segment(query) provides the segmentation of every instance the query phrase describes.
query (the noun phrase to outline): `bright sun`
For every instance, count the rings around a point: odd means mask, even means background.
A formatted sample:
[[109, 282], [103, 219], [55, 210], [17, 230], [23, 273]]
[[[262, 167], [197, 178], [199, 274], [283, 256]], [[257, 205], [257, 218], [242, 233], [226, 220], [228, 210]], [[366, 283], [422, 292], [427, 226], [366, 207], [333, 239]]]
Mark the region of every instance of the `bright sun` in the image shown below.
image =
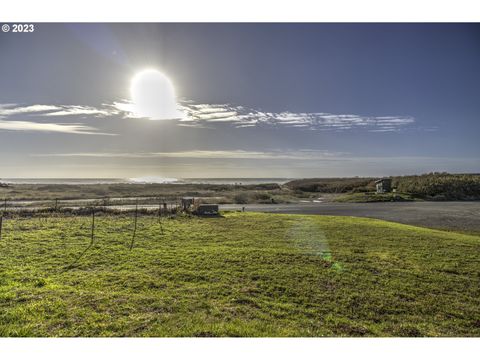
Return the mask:
[[136, 116], [149, 118], [153, 120], [160, 120], [180, 118], [182, 115], [178, 108], [176, 101], [174, 88], [172, 83], [169, 78], [159, 71], [152, 69], [147, 69], [136, 74], [132, 79], [130, 89], [133, 106], [133, 111]]

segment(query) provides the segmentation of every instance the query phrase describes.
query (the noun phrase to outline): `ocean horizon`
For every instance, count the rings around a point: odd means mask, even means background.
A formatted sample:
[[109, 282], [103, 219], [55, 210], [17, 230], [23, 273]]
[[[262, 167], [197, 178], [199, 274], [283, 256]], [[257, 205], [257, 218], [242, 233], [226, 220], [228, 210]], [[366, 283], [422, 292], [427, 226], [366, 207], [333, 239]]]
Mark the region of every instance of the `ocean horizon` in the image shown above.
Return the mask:
[[294, 179], [292, 178], [178, 178], [162, 177], [146, 176], [148, 177], [126, 178], [0, 178], [0, 183], [24, 185], [85, 185], [108, 184], [230, 184], [244, 184], [242, 185], [254, 184], [277, 183], [282, 184]]

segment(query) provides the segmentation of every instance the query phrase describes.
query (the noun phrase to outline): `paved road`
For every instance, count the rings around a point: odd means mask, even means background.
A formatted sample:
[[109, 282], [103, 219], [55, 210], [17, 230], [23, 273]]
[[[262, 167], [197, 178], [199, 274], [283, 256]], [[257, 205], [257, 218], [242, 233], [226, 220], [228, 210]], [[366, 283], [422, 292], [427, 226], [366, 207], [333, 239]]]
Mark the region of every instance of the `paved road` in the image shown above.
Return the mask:
[[444, 229], [473, 231], [480, 232], [480, 201], [470, 202], [405, 202], [383, 203], [311, 203], [289, 204], [265, 204], [237, 205], [221, 205], [221, 210], [241, 210], [244, 205], [246, 211], [251, 211], [292, 214], [312, 214], [329, 215], [352, 216], [374, 218], [397, 222], [406, 224], [436, 228]]

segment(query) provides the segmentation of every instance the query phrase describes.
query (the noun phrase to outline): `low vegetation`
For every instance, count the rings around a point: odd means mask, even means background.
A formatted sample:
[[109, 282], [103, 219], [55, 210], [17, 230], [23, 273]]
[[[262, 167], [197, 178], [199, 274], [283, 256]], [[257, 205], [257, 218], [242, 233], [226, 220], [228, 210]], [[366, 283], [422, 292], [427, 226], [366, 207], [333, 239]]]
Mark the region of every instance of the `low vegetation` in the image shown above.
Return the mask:
[[339, 196], [334, 199], [335, 202], [357, 202], [361, 203], [376, 202], [381, 202], [404, 201], [410, 201], [419, 200], [408, 194], [396, 193], [382, 193], [378, 194], [374, 192], [368, 192], [364, 193], [359, 193], [343, 194]]
[[91, 216], [37, 216], [29, 218], [4, 218], [0, 254], [0, 336], [480, 336], [479, 312], [480, 308], [480, 237], [415, 227], [377, 220], [345, 217], [285, 215], [245, 213], [226, 213], [223, 217], [203, 218], [180, 216], [159, 220], [155, 216], [143, 215], [138, 218], [135, 242], [131, 251], [133, 220], [131, 215], [102, 215], [95, 219], [94, 244], [79, 258], [91, 242]]
[[285, 185], [297, 193], [302, 192], [311, 192], [345, 194], [354, 194], [351, 196], [341, 197], [336, 201], [359, 201], [363, 198], [367, 201], [381, 201], [421, 199], [428, 200], [480, 200], [480, 174], [459, 174], [437, 173], [431, 173], [417, 176], [404, 176], [392, 177], [392, 185], [397, 191], [397, 195], [391, 194], [387, 196], [376, 196], [372, 195], [375, 190], [375, 179], [371, 178], [340, 178], [312, 179], [294, 180]]
[[415, 196], [430, 200], [480, 200], [480, 174], [459, 174], [437, 173], [432, 173], [419, 176], [408, 176], [393, 178], [393, 185], [398, 191], [411, 194]]
[[[157, 205], [161, 203], [178, 204], [181, 197], [194, 197], [204, 203], [230, 204], [293, 203], [301, 201], [313, 201], [322, 196], [322, 201], [364, 202], [377, 201], [400, 201], [416, 199], [429, 200], [480, 200], [480, 175], [472, 174], [459, 174], [434, 173], [416, 176], [392, 177], [392, 185], [397, 191], [395, 195], [375, 196], [375, 178], [318, 178], [295, 180], [282, 185], [277, 183], [248, 185], [234, 184], [219, 185], [215, 184], [97, 184], [93, 185], [71, 184], [64, 185], [16, 184], [0, 187], [0, 207], [6, 203], [17, 201], [17, 206], [31, 207], [100, 206], [114, 205], [118, 206], [135, 204], [138, 200], [143, 205]], [[25, 204], [18, 204], [20, 200], [25, 200]], [[337, 199], [338, 195], [348, 195]], [[34, 204], [27, 201], [34, 201]]]
[[375, 190], [375, 178], [317, 178], [293, 180], [287, 183], [286, 186], [297, 192], [307, 192], [330, 193], [346, 193], [350, 192], [373, 191]]
[[273, 196], [281, 192], [281, 185], [274, 183], [268, 184], [236, 185], [228, 184], [133, 184], [126, 183], [122, 184], [12, 184], [0, 189], [0, 199], [5, 198], [12, 200], [32, 200], [39, 199], [52, 201], [56, 199], [64, 200], [73, 199], [90, 199], [142, 197], [161, 198], [168, 200], [174, 200], [184, 196], [197, 197], [215, 197], [222, 202], [232, 202], [233, 197], [239, 193], [243, 192], [256, 193], [267, 193]]

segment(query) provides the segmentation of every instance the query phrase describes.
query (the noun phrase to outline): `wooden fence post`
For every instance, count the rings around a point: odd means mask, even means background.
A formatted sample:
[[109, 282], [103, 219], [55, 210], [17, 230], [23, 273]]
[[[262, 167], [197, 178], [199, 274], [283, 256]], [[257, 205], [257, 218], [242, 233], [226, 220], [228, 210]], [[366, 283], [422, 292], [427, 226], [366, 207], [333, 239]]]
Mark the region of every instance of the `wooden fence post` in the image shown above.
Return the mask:
[[163, 234], [163, 228], [161, 218], [161, 214], [162, 202], [160, 199], [159, 203], [158, 214], [158, 221], [160, 225], [160, 229], [162, 234]]
[[137, 226], [138, 207], [138, 198], [136, 201], [135, 213], [134, 222], [134, 229], [132, 239], [130, 246], [130, 250], [132, 250], [134, 244], [136, 232]]
[[3, 215], [0, 215], [0, 242], [2, 238], [2, 231], [3, 219]]
[[158, 214], [158, 220], [160, 223], [161, 211], [161, 201], [159, 201]]
[[93, 207], [92, 212], [92, 219], [91, 236], [91, 244], [93, 244], [94, 238], [95, 221], [95, 210]]

